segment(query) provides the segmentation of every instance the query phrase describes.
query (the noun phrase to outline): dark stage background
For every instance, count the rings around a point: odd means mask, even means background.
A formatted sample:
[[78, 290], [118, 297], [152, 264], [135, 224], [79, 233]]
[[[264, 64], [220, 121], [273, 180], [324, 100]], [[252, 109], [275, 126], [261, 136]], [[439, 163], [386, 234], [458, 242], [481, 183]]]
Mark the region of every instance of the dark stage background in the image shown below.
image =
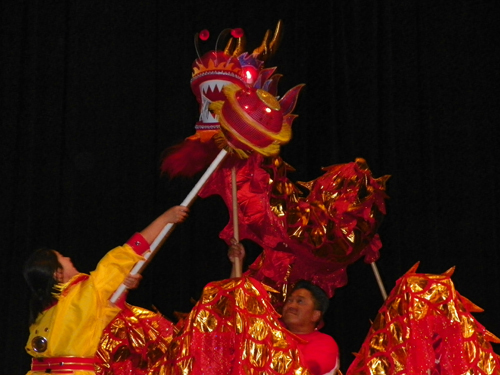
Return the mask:
[[[306, 83], [294, 113], [298, 114], [291, 143], [282, 149], [282, 157], [297, 170], [288, 177], [294, 181], [308, 181], [321, 175], [320, 167], [366, 158], [375, 178], [390, 173], [388, 212], [380, 230], [383, 247], [377, 265], [388, 293], [397, 279], [419, 260], [421, 273], [441, 273], [456, 265], [453, 280], [458, 291], [486, 310], [475, 317], [492, 332], [500, 336], [500, 311], [498, 160], [499, 97], [496, 90], [500, 76], [498, 33], [499, 1], [378, 0], [234, 2], [126, 0], [6, 1], [1, 3], [2, 61], [1, 158], [2, 162], [1, 219], [1, 285], [2, 307], [0, 351], [3, 361], [0, 374], [22, 374], [28, 370], [30, 360], [23, 348], [28, 335], [27, 318], [28, 291], [20, 274], [23, 261], [33, 249], [48, 245], [72, 257], [79, 270], [89, 272], [107, 250], [126, 241], [132, 233], [145, 227], [158, 213], [182, 201], [197, 180], [161, 178], [158, 170], [162, 150], [193, 134], [199, 108], [190, 90], [191, 65], [196, 56], [193, 35], [206, 27], [213, 37], [200, 50], [214, 49], [215, 37], [225, 27], [241, 27], [246, 31], [250, 52], [259, 45], [266, 29], [273, 29], [282, 18], [285, 36], [276, 56], [268, 64], [283, 74], [279, 94], [300, 83]], [[150, 309], [153, 304], [169, 318], [176, 311], [188, 312], [206, 283], [230, 276], [225, 244], [217, 237], [229, 218], [226, 208], [218, 198], [195, 201], [190, 219], [176, 229], [145, 273], [141, 288], [130, 295], [130, 302]], [[324, 331], [333, 335], [341, 348], [342, 371], [346, 371], [383, 302], [370, 265], [360, 261], [348, 268], [349, 283], [334, 295]], [[249, 262], [260, 250], [249, 245]]]

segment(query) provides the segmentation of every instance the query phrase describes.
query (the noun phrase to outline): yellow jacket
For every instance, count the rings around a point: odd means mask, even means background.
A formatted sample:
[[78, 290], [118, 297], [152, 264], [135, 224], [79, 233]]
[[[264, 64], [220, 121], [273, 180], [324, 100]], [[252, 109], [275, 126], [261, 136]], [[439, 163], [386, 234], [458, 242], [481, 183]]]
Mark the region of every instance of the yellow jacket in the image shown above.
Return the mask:
[[[65, 357], [75, 357], [94, 358], [102, 332], [119, 311], [119, 308], [111, 304], [108, 300], [129, 273], [137, 261], [143, 259], [129, 245], [125, 244], [108, 252], [99, 263], [95, 271], [91, 272], [90, 275], [80, 274], [74, 277], [61, 287], [61, 291], [57, 304], [46, 310], [38, 316], [36, 321], [30, 328], [30, 335], [25, 348], [29, 355], [36, 358]], [[37, 343], [42, 339], [47, 343], [45, 351], [37, 350]], [[75, 371], [74, 374], [85, 375], [94, 373], [89, 371]], [[42, 374], [31, 370], [28, 374]]]

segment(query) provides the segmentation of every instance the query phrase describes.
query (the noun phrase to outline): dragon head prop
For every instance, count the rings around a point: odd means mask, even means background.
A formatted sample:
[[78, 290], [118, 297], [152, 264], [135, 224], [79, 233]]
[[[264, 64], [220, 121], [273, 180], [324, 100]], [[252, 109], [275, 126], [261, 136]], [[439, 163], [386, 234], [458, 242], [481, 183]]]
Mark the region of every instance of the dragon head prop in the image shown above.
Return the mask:
[[[275, 156], [279, 153], [280, 147], [291, 139], [291, 124], [297, 116], [291, 113], [296, 105], [298, 96], [304, 84], [300, 84], [289, 90], [281, 99], [277, 96], [280, 74], [275, 74], [276, 67], [265, 68], [264, 64], [276, 51], [282, 37], [282, 26], [279, 20], [274, 33], [267, 30], [260, 46], [249, 53], [246, 49], [246, 38], [242, 29], [226, 29], [219, 34], [214, 49], [202, 55], [198, 53], [198, 42], [208, 40], [209, 32], [205, 30], [195, 35], [195, 45], [198, 56], [192, 64], [191, 88], [199, 105], [200, 116], [195, 126], [196, 133], [180, 144], [167, 149], [162, 161], [161, 170], [172, 177], [179, 175], [192, 175], [204, 169], [220, 149], [225, 148], [241, 158], [245, 158], [254, 151], [265, 156]], [[225, 38], [230, 33], [231, 37], [223, 50], [218, 50], [217, 46], [220, 40]]]
[[[200, 106], [200, 117], [195, 128], [199, 130], [219, 130], [218, 118], [209, 110], [210, 104], [217, 101], [225, 101], [225, 96], [222, 92], [223, 87], [229, 84], [233, 84], [240, 88], [253, 87], [266, 90], [276, 95], [278, 81], [281, 76], [273, 74], [276, 68], [264, 69], [264, 62], [273, 55], [281, 39], [282, 31], [281, 22], [279, 22], [272, 38], [270, 30], [267, 31], [260, 47], [255, 49], [251, 54], [245, 52], [246, 38], [242, 29], [226, 29], [222, 31], [217, 39], [215, 50], [206, 53], [200, 58], [198, 51], [198, 38], [205, 41], [209, 38], [209, 33], [206, 29], [195, 35], [195, 44], [198, 57], [192, 64], [193, 71], [191, 82], [191, 88]], [[224, 50], [217, 51], [218, 40], [227, 35], [230, 30], [231, 36]]]

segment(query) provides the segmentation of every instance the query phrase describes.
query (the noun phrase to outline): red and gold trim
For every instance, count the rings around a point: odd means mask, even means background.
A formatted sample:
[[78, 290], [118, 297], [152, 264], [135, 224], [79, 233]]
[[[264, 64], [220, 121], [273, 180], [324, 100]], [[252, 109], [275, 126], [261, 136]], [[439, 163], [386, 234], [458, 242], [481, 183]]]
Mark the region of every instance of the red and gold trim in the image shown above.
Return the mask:
[[51, 357], [49, 358], [32, 358], [31, 371], [51, 373], [62, 374], [69, 374], [75, 371], [95, 371], [94, 362], [94, 358], [68, 357]]

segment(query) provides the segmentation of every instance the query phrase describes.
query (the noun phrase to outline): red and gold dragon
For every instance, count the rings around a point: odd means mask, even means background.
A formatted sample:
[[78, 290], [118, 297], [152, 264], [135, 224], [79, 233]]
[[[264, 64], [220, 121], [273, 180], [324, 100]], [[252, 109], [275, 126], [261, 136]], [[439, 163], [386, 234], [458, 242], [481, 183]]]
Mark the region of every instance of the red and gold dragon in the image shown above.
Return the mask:
[[377, 231], [385, 212], [386, 182], [389, 177], [373, 178], [366, 162], [360, 158], [353, 162], [323, 168], [324, 175], [305, 183], [293, 183], [286, 174], [294, 169], [279, 156], [279, 147], [291, 140], [291, 125], [297, 116], [292, 114], [303, 84], [295, 86], [279, 98], [278, 85], [281, 75], [275, 74], [276, 68], [265, 68], [264, 63], [275, 53], [282, 35], [282, 26], [280, 21], [274, 32], [267, 30], [261, 45], [251, 53], [245, 52], [245, 36], [241, 29], [231, 29], [231, 37], [223, 51], [210, 51], [194, 60], [191, 87], [199, 104], [200, 115], [195, 134], [187, 138], [181, 143], [166, 150], [161, 165], [162, 173], [171, 177], [192, 176], [206, 168], [223, 146], [230, 151], [230, 155], [206, 183], [199, 196], [220, 195], [229, 208], [230, 220], [219, 236], [229, 244], [234, 235], [232, 206], [231, 169], [236, 168], [239, 234], [241, 240], [248, 239], [262, 246], [263, 252], [245, 273], [280, 291], [281, 299], [285, 298], [287, 289], [300, 279], [308, 279], [324, 289], [331, 298], [335, 289], [347, 284], [346, 267], [363, 256], [368, 264], [378, 259], [381, 244]]
[[[200, 191], [199, 196], [220, 195], [229, 208], [231, 220], [219, 235], [229, 244], [234, 234], [232, 215], [232, 170], [236, 174], [239, 230], [240, 239], [250, 239], [262, 247], [263, 252], [242, 277], [207, 284], [200, 300], [188, 315], [174, 326], [159, 314], [127, 305], [104, 332], [96, 359], [96, 370], [99, 375], [120, 375], [132, 371], [137, 374], [253, 374], [310, 374], [303, 366], [297, 349], [298, 339], [279, 323], [279, 310], [289, 288], [300, 279], [308, 279], [324, 289], [331, 298], [336, 288], [346, 284], [346, 267], [361, 257], [371, 263], [378, 258], [381, 245], [376, 231], [385, 212], [385, 183], [388, 176], [374, 180], [364, 160], [324, 168], [323, 176], [306, 183], [293, 183], [286, 174], [294, 169], [279, 156], [280, 147], [291, 140], [291, 124], [297, 116], [292, 113], [303, 85], [297, 85], [279, 99], [277, 91], [280, 75], [274, 73], [277, 68], [264, 68], [264, 62], [276, 51], [281, 35], [281, 22], [273, 34], [268, 30], [261, 45], [250, 54], [245, 51], [245, 38], [241, 29], [230, 30], [232, 37], [223, 51], [210, 51], [194, 61], [191, 86], [200, 106], [200, 115], [195, 134], [167, 150], [163, 157], [162, 173], [171, 176], [193, 176], [207, 168], [222, 147], [231, 152]], [[206, 39], [208, 32], [201, 32], [200, 39]], [[281, 291], [277, 297], [273, 290]]]
[[[279, 77], [273, 68], [264, 68], [264, 63], [276, 50], [281, 34], [281, 22], [274, 33], [266, 32], [262, 45], [249, 54], [244, 51], [244, 35], [241, 29], [231, 29], [232, 36], [224, 51], [213, 50], [194, 61], [191, 85], [200, 105], [200, 116], [194, 135], [167, 150], [163, 158], [162, 173], [171, 176], [193, 176], [207, 167], [223, 147], [232, 153], [215, 172], [201, 191], [200, 196], [220, 195], [232, 213], [232, 174], [236, 171], [239, 238], [251, 240], [262, 246], [263, 252], [242, 277], [210, 283], [205, 287], [201, 298], [191, 312], [175, 326], [160, 315], [127, 305], [104, 332], [96, 359], [96, 373], [101, 375], [148, 374], [174, 375], [241, 374], [308, 375], [309, 371], [302, 365], [296, 337], [280, 325], [277, 311], [290, 286], [300, 279], [307, 279], [324, 289], [330, 297], [347, 282], [346, 267], [362, 257], [369, 263], [378, 259], [381, 245], [377, 231], [385, 212], [385, 184], [389, 176], [374, 179], [364, 159], [323, 168], [323, 175], [307, 183], [293, 183], [286, 174], [293, 170], [279, 155], [280, 147], [291, 140], [291, 124], [296, 117], [293, 113], [302, 84], [292, 88], [280, 100], [277, 95]], [[401, 278], [381, 309], [347, 375], [474, 374], [499, 374], [500, 362], [490, 343], [500, 341], [477, 322], [470, 313], [482, 310], [457, 293], [450, 279], [452, 270], [442, 275], [416, 274], [417, 265]], [[219, 236], [229, 244], [234, 234], [232, 216]], [[280, 298], [272, 300], [269, 291], [281, 290]], [[202, 32], [199, 37], [206, 39], [208, 33]]]

